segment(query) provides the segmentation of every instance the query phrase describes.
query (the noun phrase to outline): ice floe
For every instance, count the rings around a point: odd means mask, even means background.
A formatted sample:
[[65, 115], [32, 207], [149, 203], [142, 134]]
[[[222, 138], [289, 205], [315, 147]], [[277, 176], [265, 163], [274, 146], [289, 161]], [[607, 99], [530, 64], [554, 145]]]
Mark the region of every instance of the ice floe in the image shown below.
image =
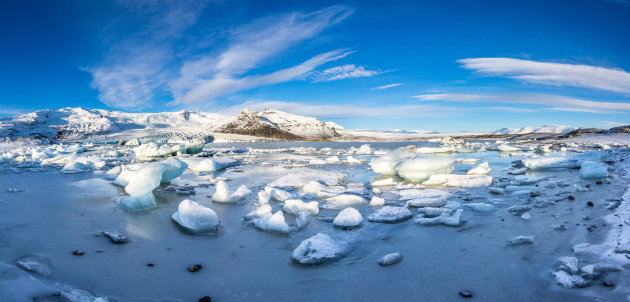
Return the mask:
[[322, 264], [338, 260], [344, 256], [346, 250], [345, 243], [335, 240], [328, 235], [323, 233], [317, 233], [317, 234], [301, 242], [292, 253], [292, 259], [301, 264]]
[[171, 218], [181, 226], [190, 231], [195, 233], [216, 232], [219, 224], [219, 218], [215, 211], [207, 207], [202, 206], [191, 200], [186, 199], [179, 203], [177, 211], [172, 214]]
[[337, 214], [333, 221], [333, 224], [338, 227], [355, 227], [361, 224], [363, 218], [359, 211], [354, 208], [350, 207], [344, 209]]
[[403, 221], [410, 219], [414, 214], [406, 207], [384, 206], [368, 216], [368, 221], [372, 222], [387, 223], [395, 223]]

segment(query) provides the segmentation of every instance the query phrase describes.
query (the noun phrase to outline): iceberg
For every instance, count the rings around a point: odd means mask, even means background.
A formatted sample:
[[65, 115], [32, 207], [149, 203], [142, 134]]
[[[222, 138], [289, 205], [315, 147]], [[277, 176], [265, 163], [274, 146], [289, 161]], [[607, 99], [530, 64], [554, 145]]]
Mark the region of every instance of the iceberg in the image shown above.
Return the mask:
[[267, 186], [266, 188], [265, 186], [265, 191], [270, 197], [272, 199], [279, 202], [283, 202], [292, 197], [292, 196], [293, 195], [286, 191], [280, 189]]
[[578, 159], [573, 157], [538, 157], [536, 158], [530, 158], [522, 160], [524, 166], [531, 170], [539, 170], [561, 168], [580, 168], [580, 163]]
[[344, 244], [334, 240], [329, 235], [322, 233], [317, 233], [317, 234], [301, 242], [292, 253], [292, 259], [301, 264], [311, 264], [309, 265], [321, 264], [335, 261], [343, 257], [346, 249]]
[[312, 215], [317, 215], [319, 212], [319, 203], [315, 201], [309, 202], [304, 202], [301, 200], [293, 199], [289, 199], [284, 202], [283, 211], [288, 214], [297, 215], [301, 212], [306, 212]]
[[290, 229], [286, 222], [282, 211], [278, 211], [270, 215], [266, 215], [253, 220], [255, 226], [260, 229], [264, 231], [270, 232], [285, 233], [289, 233]]
[[484, 175], [469, 175], [447, 174], [435, 174], [430, 176], [428, 180], [425, 181], [421, 184], [426, 185], [442, 185], [448, 187], [475, 187], [488, 186], [492, 185], [493, 181], [493, 177]]
[[215, 158], [211, 159], [207, 158], [201, 161], [193, 167], [191, 169], [196, 172], [213, 172], [222, 170], [237, 164], [237, 161], [232, 159], [226, 158]]
[[389, 152], [382, 156], [378, 158], [373, 159], [370, 164], [371, 167], [374, 172], [387, 175], [394, 175], [396, 172], [396, 166], [402, 161], [414, 157], [416, 154], [415, 150], [415, 146], [411, 146], [407, 147], [402, 147]]
[[350, 194], [341, 194], [343, 195], [339, 195], [332, 197], [326, 199], [326, 202], [332, 204], [343, 207], [347, 207], [362, 206], [367, 204], [367, 201], [363, 198], [359, 196]]
[[186, 199], [181, 202], [180, 203], [177, 211], [172, 214], [172, 220], [176, 222], [181, 226], [194, 233], [216, 232], [219, 224], [219, 218], [215, 211], [207, 207], [202, 206], [191, 200]]
[[424, 155], [420, 155], [413, 158], [402, 161], [396, 168], [398, 175], [409, 182], [421, 182], [427, 180], [432, 174], [442, 174], [451, 173], [454, 169], [453, 164], [455, 159], [451, 157]]
[[471, 175], [484, 175], [489, 174], [492, 170], [489, 166], [488, 162], [483, 162], [477, 166], [467, 171], [466, 174]]
[[587, 160], [582, 163], [579, 173], [581, 178], [586, 179], [599, 179], [604, 178], [608, 176], [608, 172], [606, 167], [602, 162], [589, 161]]
[[368, 216], [368, 221], [372, 222], [385, 223], [395, 223], [407, 220], [413, 216], [413, 213], [406, 207], [385, 206]]
[[333, 220], [333, 224], [338, 227], [355, 227], [361, 224], [363, 218], [359, 211], [354, 208], [349, 207], [342, 210], [338, 214]]

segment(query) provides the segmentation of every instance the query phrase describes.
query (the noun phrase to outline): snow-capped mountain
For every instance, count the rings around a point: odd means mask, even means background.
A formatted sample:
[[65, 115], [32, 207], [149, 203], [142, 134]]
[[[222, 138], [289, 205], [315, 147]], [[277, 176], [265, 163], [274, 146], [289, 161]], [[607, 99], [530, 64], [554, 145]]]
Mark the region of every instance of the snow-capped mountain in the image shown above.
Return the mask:
[[298, 139], [302, 138], [313, 139], [323, 139], [341, 136], [340, 132], [344, 131], [344, 127], [332, 122], [323, 122], [317, 118], [295, 115], [272, 109], [266, 108], [263, 112], [258, 112], [247, 109], [243, 110], [237, 117], [217, 128], [216, 132], [260, 136], [284, 139]]
[[574, 130], [579, 129], [571, 126], [563, 125], [545, 125], [543, 126], [530, 126], [519, 128], [512, 129], [504, 128], [493, 131], [491, 134], [508, 134], [512, 135], [517, 134], [542, 133], [550, 133], [554, 134], [565, 133]]
[[180, 133], [199, 135], [208, 135], [216, 132], [232, 134], [241, 134], [286, 139], [324, 139], [338, 136], [343, 127], [331, 122], [323, 122], [316, 118], [294, 115], [271, 109], [267, 109], [260, 113], [246, 109], [236, 117], [226, 115], [218, 113], [210, 113], [198, 111], [188, 111], [153, 113], [128, 113], [124, 112], [94, 109], [72, 108], [64, 108], [55, 110], [43, 110], [0, 120], [0, 137], [26, 137], [56, 139], [82, 139], [107, 136], [111, 138], [118, 137], [125, 139], [130, 137], [165, 136], [171, 136]]

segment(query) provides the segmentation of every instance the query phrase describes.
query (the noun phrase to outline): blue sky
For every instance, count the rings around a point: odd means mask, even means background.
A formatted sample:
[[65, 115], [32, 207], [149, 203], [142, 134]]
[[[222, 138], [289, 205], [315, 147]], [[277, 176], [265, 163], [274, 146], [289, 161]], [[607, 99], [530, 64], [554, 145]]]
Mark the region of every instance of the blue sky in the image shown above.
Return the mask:
[[559, 1], [287, 1], [3, 1], [0, 5], [0, 115], [12, 115], [40, 109], [76, 106], [138, 112], [197, 110], [235, 114], [245, 107], [259, 110], [268, 107], [337, 122], [348, 128], [393, 129], [420, 129], [444, 132], [493, 130], [497, 128], [552, 124], [607, 128], [630, 122], [630, 2], [621, 0]]

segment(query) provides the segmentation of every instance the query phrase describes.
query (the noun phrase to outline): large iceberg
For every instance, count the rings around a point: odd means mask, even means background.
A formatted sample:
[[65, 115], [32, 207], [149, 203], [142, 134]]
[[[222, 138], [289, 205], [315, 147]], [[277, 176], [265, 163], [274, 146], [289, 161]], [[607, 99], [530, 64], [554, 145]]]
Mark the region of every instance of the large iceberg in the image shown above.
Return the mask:
[[180, 225], [191, 232], [198, 233], [217, 231], [219, 223], [219, 219], [216, 213], [211, 208], [204, 207], [193, 201], [187, 199], [180, 202], [177, 211], [172, 214], [172, 219]]
[[127, 165], [123, 166], [120, 173], [113, 183], [120, 186], [124, 186], [126, 193], [131, 195], [123, 198], [119, 201], [120, 205], [128, 210], [137, 211], [145, 209], [156, 205], [152, 191], [164, 182], [169, 182], [183, 173], [187, 166], [186, 164], [176, 159], [171, 159], [161, 162], [157, 162]]
[[455, 160], [451, 157], [424, 155], [418, 155], [416, 157], [402, 161], [396, 168], [398, 175], [407, 181], [412, 182], [421, 182], [427, 179], [434, 174], [444, 174], [451, 173], [454, 169], [453, 164]]
[[374, 172], [388, 175], [392, 175], [396, 173], [396, 166], [402, 161], [414, 157], [416, 154], [416, 150], [415, 146], [411, 146], [407, 147], [402, 147], [389, 152], [382, 156], [378, 158], [373, 159], [370, 164], [371, 167]]
[[580, 172], [580, 177], [584, 179], [597, 179], [604, 178], [608, 176], [608, 172], [606, 166], [600, 162], [591, 161], [587, 161], [582, 162]]

